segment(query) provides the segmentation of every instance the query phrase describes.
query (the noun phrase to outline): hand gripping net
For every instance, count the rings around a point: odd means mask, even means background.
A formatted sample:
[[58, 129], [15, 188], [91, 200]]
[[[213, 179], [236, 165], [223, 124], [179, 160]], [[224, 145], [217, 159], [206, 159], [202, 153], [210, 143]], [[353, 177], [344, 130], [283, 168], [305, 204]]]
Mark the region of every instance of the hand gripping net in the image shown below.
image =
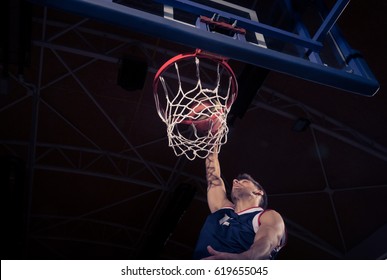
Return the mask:
[[[237, 95], [237, 84], [235, 76], [225, 59], [197, 51], [193, 54], [185, 54], [176, 56], [163, 65], [155, 76], [154, 83], [154, 95], [158, 114], [167, 127], [168, 143], [177, 156], [185, 155], [189, 160], [193, 160], [197, 157], [206, 158], [213, 150], [216, 145], [219, 151], [221, 146], [226, 143], [228, 130], [227, 121], [227, 116]], [[184, 72], [184, 78], [180, 74]]]

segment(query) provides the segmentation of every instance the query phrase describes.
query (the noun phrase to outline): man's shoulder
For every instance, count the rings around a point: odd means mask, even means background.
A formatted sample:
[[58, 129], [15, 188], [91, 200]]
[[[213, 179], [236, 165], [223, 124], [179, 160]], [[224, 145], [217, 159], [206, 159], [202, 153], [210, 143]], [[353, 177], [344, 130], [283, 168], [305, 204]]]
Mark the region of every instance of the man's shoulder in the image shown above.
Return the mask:
[[275, 216], [280, 216], [281, 218], [281, 214], [277, 211], [273, 209], [269, 208], [267, 209], [265, 209], [262, 213], [262, 215]]
[[283, 219], [280, 213], [273, 209], [266, 209], [260, 214], [259, 221], [260, 223], [265, 222], [270, 222], [283, 223]]

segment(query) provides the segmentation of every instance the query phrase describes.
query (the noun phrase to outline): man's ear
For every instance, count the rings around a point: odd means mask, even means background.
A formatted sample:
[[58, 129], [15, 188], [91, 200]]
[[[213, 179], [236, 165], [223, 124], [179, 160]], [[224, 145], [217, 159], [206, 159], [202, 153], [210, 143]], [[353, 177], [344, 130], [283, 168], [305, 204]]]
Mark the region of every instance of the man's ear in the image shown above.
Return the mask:
[[261, 190], [258, 190], [253, 192], [255, 195], [261, 195], [261, 196], [265, 193]]

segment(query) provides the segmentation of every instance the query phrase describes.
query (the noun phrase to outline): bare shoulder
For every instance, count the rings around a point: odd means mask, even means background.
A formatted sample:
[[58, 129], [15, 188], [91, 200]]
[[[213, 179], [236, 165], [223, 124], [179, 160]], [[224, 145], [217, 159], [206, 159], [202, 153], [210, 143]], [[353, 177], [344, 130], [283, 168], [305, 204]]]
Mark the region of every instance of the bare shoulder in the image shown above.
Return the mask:
[[283, 219], [281, 215], [276, 211], [272, 209], [268, 209], [263, 212], [260, 218], [260, 222], [266, 224], [276, 224], [280, 223], [283, 224]]
[[254, 242], [262, 242], [260, 241], [265, 240], [273, 245], [267, 253], [271, 252], [274, 248], [280, 248], [284, 243], [286, 239], [286, 231], [285, 224], [281, 216], [278, 212], [274, 210], [268, 209], [263, 212], [259, 218], [259, 229], [256, 233], [255, 237]]

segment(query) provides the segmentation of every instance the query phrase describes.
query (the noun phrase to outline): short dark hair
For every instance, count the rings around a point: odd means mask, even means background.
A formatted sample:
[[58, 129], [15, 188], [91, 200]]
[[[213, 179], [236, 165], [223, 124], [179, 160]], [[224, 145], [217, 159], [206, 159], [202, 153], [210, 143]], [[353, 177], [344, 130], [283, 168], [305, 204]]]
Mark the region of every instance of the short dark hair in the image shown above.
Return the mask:
[[237, 180], [247, 179], [248, 180], [252, 182], [259, 190], [263, 191], [262, 199], [261, 200], [259, 205], [258, 206], [264, 209], [266, 209], [268, 205], [268, 197], [265, 190], [264, 189], [252, 176], [246, 173], [242, 173], [237, 176]]

